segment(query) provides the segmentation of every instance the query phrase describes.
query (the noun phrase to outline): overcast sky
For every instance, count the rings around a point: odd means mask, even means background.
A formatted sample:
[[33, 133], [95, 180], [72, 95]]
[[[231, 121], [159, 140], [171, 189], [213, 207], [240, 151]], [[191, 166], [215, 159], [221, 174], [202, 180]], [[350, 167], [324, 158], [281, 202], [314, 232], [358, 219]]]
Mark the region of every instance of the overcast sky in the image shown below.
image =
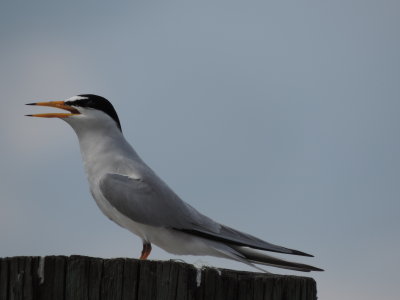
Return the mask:
[[[57, 3], [53, 1], [2, 2], [0, 12], [0, 139], [1, 143], [0, 172], [0, 256], [74, 254], [107, 257], [138, 257], [142, 246], [140, 240], [102, 215], [89, 193], [75, 133], [61, 120], [25, 118], [24, 114], [47, 111], [22, 105], [33, 101], [62, 100], [77, 94], [92, 93], [104, 96], [113, 103], [121, 119], [124, 134], [147, 163], [185, 200], [202, 212], [219, 221], [272, 242], [314, 254], [315, 258], [289, 257], [326, 269], [323, 273], [310, 274], [317, 280], [319, 297], [324, 300], [343, 299], [398, 299], [400, 259], [400, 117], [400, 5], [398, 1], [345, 0], [327, 1], [210, 1], [147, 1], [82, 1]], [[178, 258], [193, 263], [248, 270], [247, 266], [226, 260], [207, 257], [175, 257], [155, 247], [150, 259]], [[270, 271], [282, 274], [303, 274], [270, 268]]]

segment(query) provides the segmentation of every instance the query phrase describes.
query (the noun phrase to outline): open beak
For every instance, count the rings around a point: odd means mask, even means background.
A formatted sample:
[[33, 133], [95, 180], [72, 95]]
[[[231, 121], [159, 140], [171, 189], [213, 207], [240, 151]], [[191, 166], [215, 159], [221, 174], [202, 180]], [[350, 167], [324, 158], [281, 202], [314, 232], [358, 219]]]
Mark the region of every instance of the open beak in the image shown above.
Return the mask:
[[58, 108], [66, 110], [70, 112], [71, 113], [49, 113], [35, 114], [25, 115], [28, 116], [34, 117], [53, 118], [64, 118], [75, 115], [79, 115], [81, 113], [76, 109], [71, 106], [67, 105], [66, 105], [64, 101], [53, 101], [49, 102], [44, 102], [30, 103], [25, 105], [45, 106]]

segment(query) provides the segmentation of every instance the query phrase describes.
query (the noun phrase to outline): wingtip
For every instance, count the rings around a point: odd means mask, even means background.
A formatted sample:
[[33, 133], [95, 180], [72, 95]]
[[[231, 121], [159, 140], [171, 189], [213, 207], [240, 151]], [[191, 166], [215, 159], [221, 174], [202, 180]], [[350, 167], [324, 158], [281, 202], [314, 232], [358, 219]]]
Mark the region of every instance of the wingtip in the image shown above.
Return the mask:
[[292, 253], [291, 254], [302, 256], [310, 257], [314, 257], [315, 256], [301, 251], [296, 250], [292, 250]]
[[323, 269], [312, 266], [309, 266], [309, 271], [321, 271], [321, 272], [325, 270]]

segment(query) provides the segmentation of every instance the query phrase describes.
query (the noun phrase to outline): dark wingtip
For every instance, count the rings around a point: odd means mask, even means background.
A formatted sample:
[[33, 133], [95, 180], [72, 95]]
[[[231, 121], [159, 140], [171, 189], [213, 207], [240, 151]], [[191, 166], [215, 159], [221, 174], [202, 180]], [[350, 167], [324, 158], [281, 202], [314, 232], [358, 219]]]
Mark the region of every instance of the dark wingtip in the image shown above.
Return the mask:
[[308, 272], [313, 271], [325, 271], [323, 269], [312, 266], [307, 265], [308, 269]]
[[36, 103], [26, 103], [28, 104], [24, 104], [27, 105], [36, 105]]
[[313, 255], [303, 252], [296, 250], [292, 250], [292, 253], [291, 254], [302, 256], [310, 257], [314, 257]]

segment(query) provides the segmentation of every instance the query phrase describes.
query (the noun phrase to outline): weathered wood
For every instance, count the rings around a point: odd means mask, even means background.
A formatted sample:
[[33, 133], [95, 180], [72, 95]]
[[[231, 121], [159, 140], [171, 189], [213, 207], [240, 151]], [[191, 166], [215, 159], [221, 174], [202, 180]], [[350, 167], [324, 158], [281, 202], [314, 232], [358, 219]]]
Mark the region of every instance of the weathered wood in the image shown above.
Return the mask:
[[8, 298], [8, 285], [9, 279], [8, 272], [9, 274], [8, 268], [8, 264], [7, 259], [1, 259], [0, 262], [0, 300], [7, 300]]
[[122, 299], [138, 300], [138, 294], [137, 294], [139, 283], [139, 261], [134, 259], [125, 259], [124, 264], [124, 276], [122, 294]]
[[65, 283], [66, 265], [66, 261], [65, 257], [61, 256], [48, 256], [46, 257], [37, 257], [33, 258], [33, 265], [32, 272], [33, 280], [32, 282], [33, 290], [36, 291], [34, 299], [41, 299], [46, 300], [61, 299], [65, 298]]
[[104, 259], [80, 256], [49, 256], [45, 257], [22, 257], [0, 258], [0, 300], [126, 300], [145, 300], [149, 299], [176, 300], [219, 300], [224, 299], [239, 300], [316, 300], [316, 283], [312, 278], [304, 277], [276, 275], [209, 268], [197, 269], [191, 265], [174, 261], [143, 261], [132, 259]]

